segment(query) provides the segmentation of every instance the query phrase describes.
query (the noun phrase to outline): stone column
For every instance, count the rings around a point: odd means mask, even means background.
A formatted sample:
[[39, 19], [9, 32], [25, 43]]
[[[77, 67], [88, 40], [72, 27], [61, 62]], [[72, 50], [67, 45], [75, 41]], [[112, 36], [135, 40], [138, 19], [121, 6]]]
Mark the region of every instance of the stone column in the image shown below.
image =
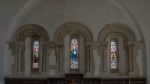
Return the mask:
[[13, 70], [12, 71], [14, 75], [22, 75], [23, 73], [23, 69], [20, 68], [24, 68], [21, 66], [24, 66], [23, 63], [24, 65], [23, 60], [23, 56], [24, 58], [23, 53], [23, 43], [20, 41], [13, 41], [15, 42], [11, 42], [9, 43], [11, 50], [12, 48], [12, 53], [14, 57], [14, 62], [15, 62], [12, 66]]
[[64, 65], [65, 70], [64, 68], [65, 72], [65, 73], [69, 73], [70, 71], [70, 36], [69, 35], [65, 36], [64, 40], [65, 38], [64, 43], [64, 53], [65, 51], [64, 60], [65, 58], [64, 62], [65, 60]]
[[110, 65], [110, 61], [111, 63], [110, 58], [110, 45], [106, 45], [108, 46], [104, 46], [106, 47], [104, 53], [105, 51], [104, 56], [104, 60], [105, 62], [104, 67], [106, 67], [106, 72], [107, 76], [109, 74], [111, 74], [110, 68], [111, 70]]
[[64, 47], [61, 43], [59, 46], [60, 60], [59, 58], [60, 62], [60, 73], [62, 76], [65, 72], [64, 71]]
[[137, 63], [137, 57], [136, 59], [137, 55], [137, 48], [138, 48], [136, 44], [134, 44], [133, 48], [132, 46], [133, 54], [133, 66], [134, 76], [140, 75], [139, 74], [139, 68], [138, 70], [139, 65]]
[[29, 37], [25, 39], [25, 54], [24, 52], [25, 58], [25, 69], [24, 74], [26, 75], [30, 75], [31, 73], [31, 38]]
[[93, 75], [94, 73], [94, 67], [95, 69], [94, 64], [94, 57], [92, 53], [93, 53], [93, 52], [92, 48], [93, 50], [92, 46], [92, 42], [86, 42], [85, 45], [84, 50], [85, 50], [84, 54], [85, 52], [85, 64], [86, 62], [85, 66], [85, 70], [83, 71], [85, 71], [87, 76]]
[[[94, 61], [91, 66], [90, 68], [93, 68], [93, 72], [91, 72], [91, 76], [93, 76], [93, 75], [97, 77], [101, 76], [100, 75], [100, 68], [101, 70], [100, 61], [101, 63], [100, 59], [101, 61], [100, 56], [99, 57], [97, 53], [99, 50], [99, 48], [97, 52], [97, 50], [93, 50], [93, 56], [92, 57]], [[91, 58], [90, 60], [92, 60]]]
[[13, 69], [13, 74], [16, 75], [18, 74], [18, 54], [17, 47], [16, 47], [14, 48], [13, 49], [14, 62], [14, 68], [16, 69]]
[[22, 54], [23, 56], [22, 51], [22, 47], [19, 47], [17, 51], [18, 51], [18, 73], [19, 75], [23, 75], [23, 70], [22, 72], [23, 68], [22, 70], [23, 66], [22, 68], [23, 64], [24, 64], [22, 58], [23, 60], [23, 58]]
[[132, 41], [128, 42], [129, 56], [129, 68], [130, 66], [129, 71], [129, 75], [132, 76], [136, 76], [138, 72], [138, 68], [136, 59], [137, 51], [137, 47], [136, 42], [130, 42]]
[[49, 45], [48, 42], [40, 40], [40, 60], [39, 69], [39, 73], [42, 75], [48, 75], [48, 68], [49, 70], [48, 66], [49, 68], [48, 61], [49, 60], [48, 53], [48, 49]]
[[119, 54], [118, 57], [119, 55], [118, 60], [119, 58], [118, 63], [119, 65], [116, 66], [119, 67], [118, 71], [120, 75], [125, 75], [126, 69], [126, 63], [125, 62], [127, 61], [125, 55], [124, 45], [123, 38], [120, 37], [118, 40], [118, 50]]
[[[84, 47], [84, 40], [82, 36], [80, 36], [79, 39], [80, 42], [79, 47], [80, 45], [79, 50], [79, 73], [85, 73], [85, 66], [89, 66], [89, 64], [85, 64], [85, 60], [88, 60], [86, 59], [85, 58], [85, 51], [86, 49]], [[88, 53], [87, 51], [86, 53]]]
[[64, 73], [64, 47], [62, 43], [61, 42], [57, 42], [59, 43], [56, 43], [56, 54], [57, 68], [57, 73], [59, 73], [61, 75], [65, 74]]
[[107, 67], [108, 69], [107, 64], [107, 60], [108, 62], [107, 57], [107, 46], [108, 48], [107, 44], [104, 44], [100, 45], [100, 46], [98, 50], [98, 52], [100, 56], [101, 61], [100, 64], [100, 71], [104, 74], [108, 73], [108, 71]]
[[133, 72], [133, 60], [132, 55], [133, 51], [132, 50], [132, 46], [131, 45], [129, 46], [128, 44], [129, 54], [129, 72]]
[[53, 48], [49, 48], [49, 52], [52, 52], [50, 53], [49, 54], [49, 76], [53, 76], [57, 74], [56, 71], [56, 59], [55, 50]]

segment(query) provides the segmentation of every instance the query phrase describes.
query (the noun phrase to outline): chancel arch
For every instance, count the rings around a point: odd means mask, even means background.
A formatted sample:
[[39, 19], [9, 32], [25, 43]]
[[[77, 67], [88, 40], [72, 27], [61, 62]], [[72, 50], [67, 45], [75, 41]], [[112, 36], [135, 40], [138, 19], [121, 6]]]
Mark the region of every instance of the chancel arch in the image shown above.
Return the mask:
[[[93, 40], [92, 34], [90, 30], [83, 24], [78, 22], [69, 22], [60, 26], [54, 34], [54, 41], [56, 45], [56, 52], [57, 68], [57, 72], [62, 73], [62, 74], [65, 73], [85, 73], [83, 74], [89, 73], [93, 73], [93, 59], [92, 54], [91, 43]], [[74, 55], [76, 55], [76, 51], [78, 54], [78, 59], [77, 57], [78, 63], [78, 67], [75, 68], [78, 70], [72, 70], [71, 65], [70, 56], [71, 58], [71, 53], [72, 49], [75, 53]], [[71, 49], [71, 45], [74, 45], [74, 50], [72, 47]], [[77, 47], [75, 47], [75, 46], [79, 46]], [[70, 42], [73, 41], [75, 42]]]
[[137, 51], [139, 47], [140, 43], [138, 42], [134, 33], [127, 25], [119, 23], [113, 23], [105, 26], [100, 32], [98, 36], [98, 41], [100, 44], [100, 46], [98, 48], [98, 52], [100, 56], [101, 60], [101, 68], [100, 68], [102, 75], [107, 76], [138, 76], [139, 69], [136, 58], [137, 54]]
[[47, 46], [49, 41], [49, 37], [47, 31], [42, 27], [38, 25], [34, 24], [27, 24], [22, 26], [15, 32], [15, 36], [14, 34], [12, 41], [9, 42], [10, 49], [12, 50], [12, 55], [14, 58], [14, 64], [12, 64], [12, 71], [13, 75], [42, 75], [47, 74], [47, 70], [48, 66], [47, 64], [48, 60], [47, 61], [48, 48]]

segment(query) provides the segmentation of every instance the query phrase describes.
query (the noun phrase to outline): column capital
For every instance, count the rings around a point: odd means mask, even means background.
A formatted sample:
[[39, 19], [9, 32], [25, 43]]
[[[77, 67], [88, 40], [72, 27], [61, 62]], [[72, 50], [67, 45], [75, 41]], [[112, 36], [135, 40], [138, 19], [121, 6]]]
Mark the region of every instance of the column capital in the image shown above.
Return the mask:
[[140, 46], [141, 46], [143, 42], [141, 41], [128, 41], [126, 45], [129, 47], [135, 47], [140, 48]]
[[24, 47], [24, 42], [20, 41], [14, 41], [10, 42], [7, 42], [7, 44], [8, 44], [10, 49], [17, 48], [17, 47], [21, 48], [19, 47]]

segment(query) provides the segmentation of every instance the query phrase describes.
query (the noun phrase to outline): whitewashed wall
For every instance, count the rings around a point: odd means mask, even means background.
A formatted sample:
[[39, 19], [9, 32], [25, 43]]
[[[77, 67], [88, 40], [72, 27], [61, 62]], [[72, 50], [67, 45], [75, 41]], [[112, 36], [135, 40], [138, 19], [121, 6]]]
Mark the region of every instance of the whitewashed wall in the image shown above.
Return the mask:
[[[149, 62], [150, 56], [150, 51], [149, 53], [150, 47], [150, 38], [149, 40], [150, 32], [150, 28], [149, 30], [150, 24], [149, 25], [150, 19], [150, 4], [149, 6], [150, 1], [146, 0], [18, 0], [1, 0], [0, 3], [0, 11], [1, 9], [0, 18], [0, 54], [1, 52], [0, 59], [0, 82], [2, 81], [3, 83], [3, 75], [6, 75], [11, 74], [10, 66], [13, 62], [13, 58], [10, 51], [7, 46], [6, 42], [11, 40], [12, 37], [17, 28], [25, 24], [38, 24], [45, 28], [48, 32], [50, 36], [50, 39], [53, 40], [53, 35], [57, 28], [61, 25], [65, 23], [70, 21], [74, 21], [82, 23], [88, 27], [92, 32], [94, 37], [94, 41], [97, 41], [97, 36], [100, 31], [106, 24], [113, 23], [123, 23], [128, 25], [135, 33], [139, 41], [142, 41], [144, 45], [141, 47], [143, 51], [139, 50], [138, 54], [138, 58], [139, 62], [141, 75], [147, 76], [147, 78], [150, 84], [150, 60]], [[95, 53], [93, 54], [95, 59], [99, 58], [99, 56]], [[95, 71], [95, 75], [99, 73], [98, 67]], [[97, 60], [95, 60], [95, 64], [100, 62]], [[99, 65], [98, 63], [97, 66]]]

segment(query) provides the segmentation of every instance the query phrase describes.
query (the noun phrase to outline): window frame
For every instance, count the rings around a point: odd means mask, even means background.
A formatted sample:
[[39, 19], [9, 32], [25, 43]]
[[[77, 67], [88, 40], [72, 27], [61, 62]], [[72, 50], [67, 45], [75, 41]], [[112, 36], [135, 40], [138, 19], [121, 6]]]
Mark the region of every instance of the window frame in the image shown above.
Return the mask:
[[[47, 50], [48, 48], [49, 36], [47, 32], [44, 28], [39, 25], [35, 24], [28, 24], [24, 25], [18, 28], [14, 35], [12, 40], [9, 43], [8, 41], [9, 46], [12, 51], [12, 55], [14, 58], [14, 62], [11, 67], [13, 68], [11, 68], [12, 70], [12, 74], [15, 75], [38, 75], [48, 73], [48, 69], [46, 68], [50, 67], [48, 65], [48, 60], [46, 60], [48, 56], [47, 57], [48, 53]], [[31, 51], [32, 44], [28, 44], [28, 47], [25, 44], [27, 38], [31, 38], [30, 39], [31, 42], [33, 37], [35, 37], [39, 39], [40, 40], [40, 44], [41, 50], [39, 50], [45, 54], [41, 54], [43, 55], [39, 57], [42, 57], [42, 61], [40, 58], [40, 62], [39, 71], [38, 73], [33, 73], [31, 69], [33, 67], [31, 67], [31, 63], [29, 63], [30, 65], [29, 65], [30, 67], [28, 71], [28, 69], [26, 61], [26, 47], [27, 49], [29, 47]], [[33, 54], [30, 52], [28, 52], [28, 56], [29, 54], [31, 57], [28, 57], [31, 59], [27, 59], [31, 61], [32, 61], [31, 55]], [[43, 50], [44, 48], [44, 52]]]
[[[69, 64], [70, 72], [73, 73], [78, 73], [80, 69], [80, 42], [79, 35], [75, 34], [73, 35], [71, 35], [71, 37], [69, 41], [69, 52], [70, 50], [69, 55]], [[78, 68], [76, 69], [71, 69], [71, 57], [70, 59], [71, 51], [71, 43], [72, 39], [77, 39], [78, 41], [78, 59], [77, 57], [78, 61]]]
[[[110, 54], [110, 69], [111, 73], [118, 73], [119, 69], [119, 48], [118, 43], [119, 45], [118, 38], [111, 38], [109, 44], [110, 47], [109, 48], [110, 52], [109, 50]], [[116, 60], [116, 68], [115, 69], [111, 67], [111, 52], [112, 54], [111, 49], [112, 45], [111, 44], [112, 41], [116, 42], [117, 53], [115, 54], [117, 54], [116, 57], [117, 55]]]
[[[40, 57], [41, 59], [40, 53], [41, 49], [40, 45], [40, 41], [38, 37], [32, 37], [31, 44], [31, 72], [34, 73], [39, 73], [40, 67]], [[33, 68], [33, 54], [34, 50], [33, 52], [34, 42], [37, 41], [39, 42], [39, 52], [38, 52], [39, 54], [38, 61], [39, 59], [38, 68]]]
[[[134, 75], [132, 74], [137, 75], [138, 73], [138, 68], [137, 63], [135, 59], [136, 59], [137, 51], [137, 47], [136, 49], [138, 43], [137, 39], [134, 33], [131, 29], [131, 28], [126, 25], [127, 24], [117, 23], [113, 23], [106, 25], [99, 33], [98, 35], [98, 39], [99, 45], [97, 49], [98, 50], [98, 54], [100, 57], [101, 62], [100, 66], [101, 64], [100, 70], [102, 74], [102, 75], [107, 76], [125, 76]], [[119, 53], [120, 55], [122, 53], [121, 57], [119, 54], [119, 57], [119, 68], [117, 73], [112, 73], [110, 69], [110, 63], [107, 58], [109, 58], [106, 56], [110, 56], [108, 54], [108, 49], [109, 43], [108, 45], [109, 39], [114, 38], [114, 37], [119, 38], [121, 42], [118, 44], [119, 49]], [[121, 38], [124, 38], [124, 40], [121, 40]], [[125, 69], [122, 68], [126, 67], [125, 68]], [[120, 46], [121, 45], [123, 46]]]

